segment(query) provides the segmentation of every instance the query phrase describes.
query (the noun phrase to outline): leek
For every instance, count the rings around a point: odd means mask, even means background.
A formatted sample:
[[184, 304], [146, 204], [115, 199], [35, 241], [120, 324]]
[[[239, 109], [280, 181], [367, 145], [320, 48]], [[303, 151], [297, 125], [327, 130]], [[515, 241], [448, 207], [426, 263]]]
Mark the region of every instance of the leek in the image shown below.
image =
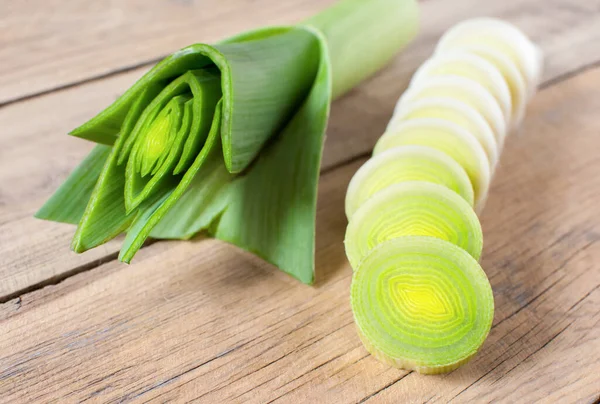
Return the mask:
[[451, 51], [437, 54], [425, 62], [414, 74], [411, 83], [418, 85], [419, 82], [427, 80], [432, 77], [452, 75], [460, 77], [465, 77], [475, 81], [484, 87], [495, 99], [502, 111], [503, 116], [506, 121], [510, 122], [512, 118], [512, 104], [510, 91], [508, 86], [499, 70], [491, 63], [485, 59], [466, 51]]
[[[533, 93], [541, 72], [541, 56], [534, 45], [518, 29], [503, 21], [487, 19], [475, 19], [458, 24], [444, 35], [434, 56], [417, 70], [406, 93], [399, 99], [386, 131], [376, 144], [373, 156], [357, 172], [349, 184], [346, 200], [346, 211], [349, 221], [345, 238], [346, 254], [354, 272], [351, 288], [351, 304], [359, 335], [366, 349], [379, 360], [393, 366], [428, 374], [448, 372], [467, 362], [483, 344], [491, 327], [494, 311], [493, 297], [489, 281], [478, 263], [483, 243], [480, 225], [472, 206], [479, 212], [483, 207], [491, 178], [508, 132], [520, 124], [526, 103]], [[457, 188], [460, 170], [442, 167], [441, 160], [427, 164], [426, 151], [438, 153], [457, 163], [471, 183], [473, 195], [466, 195]]]
[[433, 374], [451, 371], [468, 361], [478, 350], [485, 340], [491, 328], [494, 310], [493, 296], [490, 284], [484, 272], [474, 258], [462, 249], [446, 241], [430, 237], [411, 236], [392, 239], [381, 244], [368, 255], [354, 273], [351, 288], [351, 304], [359, 335], [366, 349], [379, 360], [392, 366], [415, 370], [420, 373]]
[[176, 52], [160, 62], [104, 111], [70, 133], [99, 144], [35, 216], [78, 225], [72, 244], [73, 250], [79, 253], [100, 245], [122, 233], [127, 234], [118, 259], [128, 263], [148, 237], [186, 239], [202, 231], [254, 253], [305, 283], [313, 282], [316, 197], [324, 134], [332, 99], [341, 95], [381, 68], [415, 36], [417, 25], [417, 3], [413, 0], [344, 0], [298, 26], [259, 29], [235, 36], [214, 45], [196, 44]]
[[474, 136], [457, 124], [438, 118], [421, 118], [409, 120], [397, 126], [391, 131], [384, 134], [377, 143], [374, 150], [374, 154], [405, 145], [417, 145], [430, 147], [442, 151], [457, 161], [465, 170], [471, 181], [475, 197], [475, 205], [480, 207], [486, 199], [489, 187], [491, 174], [491, 165], [483, 148]]
[[347, 228], [345, 239], [346, 254], [352, 267], [356, 269], [362, 260], [376, 246], [388, 240], [404, 236], [427, 236], [439, 238], [450, 242], [462, 248], [478, 260], [481, 254], [483, 244], [481, 226], [471, 206], [459, 195], [442, 185], [420, 181], [410, 181], [392, 185], [376, 193], [361, 206], [352, 217]]
[[457, 193], [472, 206], [474, 202], [473, 188], [465, 171], [458, 163], [446, 154], [435, 149], [419, 146], [405, 146], [380, 153], [372, 157], [356, 172], [348, 186], [345, 202], [346, 215], [349, 221], [358, 208], [373, 195], [391, 185], [407, 181], [425, 181], [443, 185]]
[[418, 100], [433, 98], [448, 98], [465, 103], [479, 112], [493, 130], [496, 141], [498, 145], [503, 146], [507, 130], [507, 125], [502, 112], [497, 102], [494, 98], [482, 85], [471, 79], [464, 77], [453, 75], [446, 75], [444, 76], [435, 76], [408, 88], [396, 105], [395, 114], [399, 112], [405, 105], [409, 105]]
[[489, 125], [481, 115], [471, 106], [461, 101], [447, 97], [440, 97], [438, 98], [427, 98], [414, 101], [400, 108], [389, 123], [387, 131], [393, 131], [395, 126], [402, 122], [413, 119], [434, 117], [439, 118], [455, 123], [467, 130], [477, 139], [484, 149], [489, 160], [491, 169], [495, 168], [499, 158], [500, 148], [492, 130]]
[[543, 53], [526, 35], [513, 25], [503, 20], [492, 18], [474, 18], [462, 22], [449, 29], [440, 39], [436, 48], [436, 53], [443, 53], [452, 49], [463, 49], [478, 54], [481, 48], [498, 52], [510, 59], [518, 69], [525, 84], [530, 99], [540, 82], [543, 62]]

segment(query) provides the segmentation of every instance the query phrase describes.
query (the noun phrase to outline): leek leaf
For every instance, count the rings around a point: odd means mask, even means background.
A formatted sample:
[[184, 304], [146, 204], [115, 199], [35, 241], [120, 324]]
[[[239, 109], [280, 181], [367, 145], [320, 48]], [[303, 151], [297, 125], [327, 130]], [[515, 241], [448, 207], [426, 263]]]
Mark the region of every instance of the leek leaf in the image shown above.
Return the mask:
[[97, 145], [83, 161], [75, 169], [61, 186], [45, 204], [35, 215], [37, 218], [72, 224], [76, 224], [80, 221], [82, 217], [95, 185], [102, 171], [104, 165], [111, 151], [110, 147], [103, 145]]

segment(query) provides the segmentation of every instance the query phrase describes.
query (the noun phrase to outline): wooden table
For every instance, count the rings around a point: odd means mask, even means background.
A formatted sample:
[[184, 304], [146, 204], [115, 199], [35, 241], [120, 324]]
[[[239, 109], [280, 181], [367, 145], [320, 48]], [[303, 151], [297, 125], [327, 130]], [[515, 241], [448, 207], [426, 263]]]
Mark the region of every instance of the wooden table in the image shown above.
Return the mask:
[[[0, 379], [1, 402], [94, 402], [196, 400], [202, 402], [469, 402], [599, 402], [600, 387], [600, 0], [426, 0], [422, 2], [422, 30], [417, 40], [385, 70], [334, 104], [320, 182], [317, 249], [317, 285], [310, 287], [301, 284], [249, 254], [219, 241], [200, 239], [188, 242], [156, 242], [142, 249], [131, 267], [116, 261], [119, 239], [80, 256], [68, 251], [74, 227], [32, 219], [32, 215], [93, 145], [65, 135], [68, 131], [100, 111], [163, 55], [193, 42], [210, 42], [254, 26], [299, 21], [334, 0], [133, 0], [127, 1], [7, 0], [0, 3]], [[479, 354], [468, 365], [448, 375], [428, 377], [383, 366], [366, 353], [356, 335], [349, 306], [350, 269], [341, 244], [346, 224], [342, 204], [348, 180], [367, 157], [413, 71], [430, 53], [441, 33], [455, 22], [474, 15], [493, 15], [513, 21], [544, 49], [547, 61], [541, 89], [530, 107], [521, 134], [508, 140], [483, 217], [485, 244], [483, 264], [495, 291], [496, 311], [492, 332]]]

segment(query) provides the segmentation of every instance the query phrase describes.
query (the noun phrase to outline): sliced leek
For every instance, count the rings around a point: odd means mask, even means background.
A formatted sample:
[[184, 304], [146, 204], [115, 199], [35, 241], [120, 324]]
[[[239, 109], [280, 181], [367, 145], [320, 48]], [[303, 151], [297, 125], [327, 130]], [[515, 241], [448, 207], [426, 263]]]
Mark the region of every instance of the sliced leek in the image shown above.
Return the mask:
[[482, 85], [471, 79], [459, 76], [450, 75], [446, 76], [435, 76], [411, 86], [402, 96], [399, 100], [395, 110], [395, 114], [399, 111], [406, 105], [414, 101], [429, 98], [452, 98], [465, 103], [477, 110], [482, 116], [493, 130], [498, 145], [503, 145], [507, 130], [507, 126], [501, 109], [497, 102], [494, 98]]
[[460, 51], [445, 52], [435, 55], [424, 63], [414, 74], [411, 83], [415, 85], [432, 77], [449, 75], [465, 77], [473, 80], [482, 85], [489, 93], [493, 95], [502, 111], [505, 121], [510, 122], [512, 118], [512, 104], [510, 91], [502, 75], [494, 65], [485, 59], [471, 53], [458, 50]]
[[441, 97], [439, 98], [426, 98], [408, 103], [398, 110], [388, 125], [387, 131], [392, 133], [395, 126], [402, 122], [422, 118], [438, 118], [450, 121], [462, 127], [475, 136], [484, 149], [493, 169], [496, 165], [499, 158], [500, 148], [489, 125], [477, 110], [462, 101], [447, 97]]
[[474, 200], [473, 188], [465, 171], [457, 162], [444, 153], [430, 147], [418, 146], [402, 146], [385, 151], [374, 156], [357, 171], [350, 182], [346, 196], [345, 207], [347, 217], [349, 221], [358, 208], [364, 204], [374, 194], [394, 184], [409, 181], [425, 181], [443, 185], [459, 194], [469, 205], [473, 206]]
[[420, 373], [433, 374], [451, 371], [468, 361], [484, 343], [492, 324], [494, 308], [493, 294], [487, 277], [475, 259], [462, 249], [449, 242], [431, 237], [401, 237], [384, 242], [371, 251], [353, 274], [351, 289], [351, 305], [360, 338], [368, 351], [381, 361], [395, 367], [415, 370]]
[[374, 155], [395, 147], [407, 145], [416, 145], [432, 147], [447, 154], [460, 164], [465, 169], [473, 187], [476, 207], [482, 205], [486, 198], [489, 188], [491, 173], [491, 165], [482, 146], [473, 135], [457, 124], [442, 119], [428, 118], [421, 118], [407, 121], [395, 126], [393, 130], [384, 134], [377, 143], [374, 149]]
[[435, 237], [454, 243], [479, 260], [482, 249], [482, 233], [480, 224], [475, 213], [470, 205], [456, 193], [439, 184], [419, 181], [411, 181], [392, 185], [378, 192], [369, 199], [355, 212], [349, 223], [344, 241], [348, 260], [353, 268], [357, 268], [362, 259], [376, 246], [387, 240], [405, 236], [428, 236]]
[[[375, 146], [374, 155], [356, 174], [350, 183], [346, 199], [346, 210], [349, 221], [345, 238], [346, 254], [354, 272], [351, 288], [351, 303], [360, 338], [368, 351], [381, 361], [394, 366], [428, 374], [448, 372], [465, 363], [477, 352], [490, 331], [494, 310], [493, 296], [488, 279], [478, 263], [482, 245], [481, 227], [474, 211], [451, 183], [441, 180], [437, 166], [434, 171], [421, 164], [402, 164], [409, 147], [432, 148], [448, 156], [462, 167], [472, 185], [476, 210], [480, 211], [484, 205], [490, 180], [508, 131], [520, 123], [528, 98], [535, 90], [541, 71], [541, 58], [535, 46], [516, 28], [507, 23], [489, 19], [477, 19], [462, 23], [445, 34], [434, 56], [417, 70], [406, 93], [400, 98], [388, 127]], [[403, 182], [408, 177], [422, 180]], [[403, 176], [398, 170], [408, 171]], [[458, 171], [452, 170], [452, 179]]]

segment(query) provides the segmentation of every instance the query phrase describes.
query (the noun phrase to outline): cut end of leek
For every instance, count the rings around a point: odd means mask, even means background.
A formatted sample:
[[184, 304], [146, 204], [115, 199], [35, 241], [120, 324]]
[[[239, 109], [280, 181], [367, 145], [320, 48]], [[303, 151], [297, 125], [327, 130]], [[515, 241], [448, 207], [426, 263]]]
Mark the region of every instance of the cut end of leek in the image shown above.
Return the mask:
[[460, 195], [469, 205], [473, 206], [474, 196], [472, 186], [466, 173], [460, 165], [446, 154], [430, 147], [418, 146], [401, 146], [378, 154], [369, 159], [356, 173], [349, 184], [345, 202], [346, 215], [349, 221], [358, 208], [364, 204], [373, 195], [391, 185], [409, 181], [424, 181], [443, 185]]
[[395, 147], [407, 145], [418, 145], [431, 147], [446, 153], [461, 165], [465, 170], [471, 181], [474, 191], [476, 208], [485, 198], [489, 188], [491, 173], [491, 165], [482, 146], [473, 135], [461, 127], [451, 122], [440, 119], [422, 119], [411, 120], [398, 125], [392, 132], [387, 132], [380, 138], [375, 147], [374, 155]]
[[413, 181], [392, 185], [377, 193], [363, 204], [352, 217], [346, 231], [345, 242], [346, 253], [352, 267], [356, 269], [364, 258], [378, 245], [388, 240], [405, 236], [428, 236], [442, 239], [450, 242], [465, 250], [477, 260], [481, 256], [482, 246], [482, 231], [477, 216], [469, 204], [456, 193], [441, 185], [427, 182]]
[[371, 251], [354, 273], [351, 288], [351, 305], [360, 338], [368, 351], [379, 360], [392, 366], [416, 371], [425, 374], [437, 374], [451, 371], [468, 361], [478, 350], [484, 342], [491, 328], [494, 310], [493, 294], [488, 279], [476, 260], [463, 250], [449, 242], [430, 237], [403, 237], [387, 241]]

